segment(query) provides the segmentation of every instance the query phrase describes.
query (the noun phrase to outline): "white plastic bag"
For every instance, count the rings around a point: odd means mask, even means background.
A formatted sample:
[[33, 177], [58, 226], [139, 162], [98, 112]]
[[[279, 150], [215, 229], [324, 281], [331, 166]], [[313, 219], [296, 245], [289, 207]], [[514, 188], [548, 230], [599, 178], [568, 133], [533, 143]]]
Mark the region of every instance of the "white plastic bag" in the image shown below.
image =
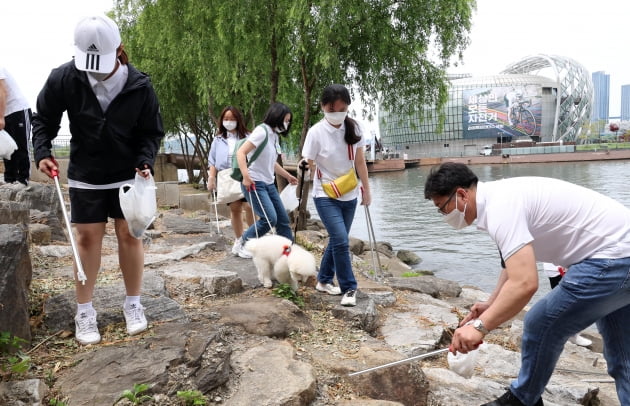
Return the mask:
[[458, 352], [455, 356], [449, 351], [447, 355], [447, 358], [449, 369], [461, 376], [465, 378], [471, 378], [474, 372], [478, 352], [478, 348], [477, 350], [470, 351], [466, 354], [460, 353]]
[[282, 191], [280, 195], [281, 200], [286, 211], [291, 211], [298, 207], [299, 203], [298, 199], [296, 195], [297, 185], [288, 184]]
[[230, 168], [219, 171], [217, 175], [217, 203], [222, 204], [226, 203], [230, 203], [244, 198], [241, 188], [241, 183], [236, 181], [230, 177], [233, 169]]
[[138, 239], [141, 239], [145, 231], [156, 217], [157, 210], [156, 193], [156, 188], [154, 180], [150, 174], [146, 179], [136, 173], [133, 185], [129, 184], [122, 185], [119, 190], [119, 199], [121, 208], [128, 225], [129, 230], [132, 236]]
[[13, 139], [9, 134], [9, 133], [4, 130], [0, 130], [0, 157], [9, 160], [14, 151], [18, 149], [18, 147], [16, 143]]

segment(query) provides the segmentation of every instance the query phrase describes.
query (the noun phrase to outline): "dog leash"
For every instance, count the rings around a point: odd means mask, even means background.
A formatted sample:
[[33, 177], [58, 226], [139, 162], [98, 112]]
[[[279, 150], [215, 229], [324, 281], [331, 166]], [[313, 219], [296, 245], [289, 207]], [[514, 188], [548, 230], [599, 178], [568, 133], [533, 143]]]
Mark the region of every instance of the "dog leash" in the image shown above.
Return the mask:
[[[252, 183], [248, 189], [247, 189], [249, 196], [251, 209], [254, 216], [254, 218], [256, 214], [255, 214], [253, 205], [251, 204], [252, 200], [252, 189], [256, 197], [262, 212], [270, 227], [270, 231], [272, 234], [276, 234], [274, 229], [270, 222], [270, 221], [263, 206], [256, 189], [255, 183]], [[258, 230], [256, 225], [257, 221], [254, 221], [254, 225], [256, 234], [256, 237], [259, 238], [259, 235]]]

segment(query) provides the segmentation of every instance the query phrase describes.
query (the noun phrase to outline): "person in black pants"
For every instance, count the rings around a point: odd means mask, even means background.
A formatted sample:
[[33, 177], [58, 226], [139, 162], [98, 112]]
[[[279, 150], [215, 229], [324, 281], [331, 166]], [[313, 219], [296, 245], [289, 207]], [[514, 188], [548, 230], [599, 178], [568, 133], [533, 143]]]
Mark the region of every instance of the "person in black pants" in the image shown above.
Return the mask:
[[13, 139], [16, 143], [18, 148], [13, 153], [10, 159], [4, 159], [4, 182], [11, 184], [20, 184], [27, 187], [30, 176], [30, 163], [28, 149], [28, 142], [31, 131], [31, 120], [32, 114], [28, 104], [17, 85], [14, 79], [4, 67], [0, 66], [0, 130], [5, 130]]

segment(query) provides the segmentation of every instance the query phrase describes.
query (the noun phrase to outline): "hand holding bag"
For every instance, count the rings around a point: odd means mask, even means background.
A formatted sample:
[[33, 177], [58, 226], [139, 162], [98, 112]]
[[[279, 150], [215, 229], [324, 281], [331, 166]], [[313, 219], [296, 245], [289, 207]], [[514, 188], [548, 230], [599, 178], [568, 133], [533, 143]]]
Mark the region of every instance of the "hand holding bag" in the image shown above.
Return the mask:
[[244, 196], [241, 189], [241, 183], [236, 181], [231, 177], [232, 173], [232, 168], [228, 168], [218, 172], [217, 177], [217, 203], [222, 204], [230, 203], [242, 199]]
[[156, 193], [156, 188], [154, 180], [150, 174], [148, 178], [135, 174], [134, 184], [124, 184], [119, 189], [119, 198], [120, 204], [124, 217], [128, 224], [129, 231], [134, 238], [141, 239], [145, 231], [156, 217], [157, 210]]
[[10, 160], [11, 157], [14, 151], [18, 149], [18, 147], [16, 143], [10, 135], [9, 133], [4, 130], [0, 130], [0, 157], [5, 159]]

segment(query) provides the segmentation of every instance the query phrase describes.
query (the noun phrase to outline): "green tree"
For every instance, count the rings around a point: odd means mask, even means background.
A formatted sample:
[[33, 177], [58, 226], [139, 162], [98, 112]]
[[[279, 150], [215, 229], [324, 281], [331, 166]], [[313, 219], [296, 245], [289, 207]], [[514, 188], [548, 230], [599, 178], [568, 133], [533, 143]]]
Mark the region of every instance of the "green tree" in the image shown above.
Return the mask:
[[324, 86], [333, 83], [345, 83], [365, 104], [364, 114], [372, 115], [377, 102], [390, 109], [410, 112], [424, 105], [443, 104], [447, 97], [445, 71], [450, 60], [460, 56], [467, 43], [475, 0], [234, 0], [229, 2], [214, 0], [117, 0], [114, 16], [121, 24], [132, 62], [151, 74], [162, 106], [166, 130], [184, 137], [191, 133], [200, 145], [193, 143], [195, 153], [204, 161], [218, 111], [228, 104], [239, 106], [245, 112], [251, 125], [259, 121], [270, 102], [283, 100], [294, 112], [294, 130], [288, 147], [300, 151], [309, 126], [316, 120], [319, 93]]

